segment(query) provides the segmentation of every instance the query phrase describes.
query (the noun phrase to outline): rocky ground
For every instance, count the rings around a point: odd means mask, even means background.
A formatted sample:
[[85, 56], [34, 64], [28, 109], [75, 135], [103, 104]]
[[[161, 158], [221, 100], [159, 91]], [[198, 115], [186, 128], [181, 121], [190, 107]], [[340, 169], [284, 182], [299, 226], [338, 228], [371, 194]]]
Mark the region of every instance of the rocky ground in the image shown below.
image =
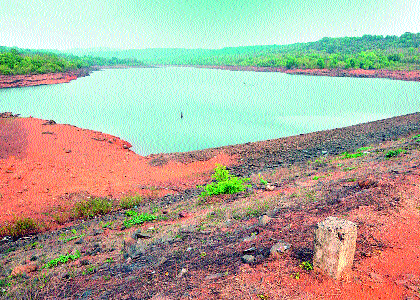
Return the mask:
[[[164, 154], [141, 157], [130, 151], [128, 143], [109, 135], [33, 118], [17, 118], [9, 115], [0, 119], [0, 168], [2, 204], [1, 220], [5, 223], [18, 213], [41, 221], [47, 231], [18, 239], [4, 237], [0, 243], [0, 296], [6, 299], [169, 299], [420, 299], [420, 185], [420, 113], [343, 128], [260, 142], [178, 154]], [[331, 279], [319, 271], [307, 271], [299, 266], [303, 261], [312, 261], [314, 225], [329, 216], [335, 216], [353, 221], [359, 226], [354, 268], [340, 280]], [[131, 226], [126, 223], [131, 217], [124, 210], [116, 208], [111, 213], [86, 220], [69, 220], [55, 213], [64, 212], [79, 200], [102, 196], [117, 200], [129, 194], [143, 195], [142, 201], [132, 210], [157, 219]], [[211, 182], [210, 174], [216, 163], [225, 164], [234, 175], [251, 177], [252, 188], [240, 194], [202, 198], [198, 196], [202, 189], [196, 187]], [[284, 252], [275, 252], [271, 248], [281, 241], [285, 242]], [[262, 184], [261, 177], [269, 184]]]

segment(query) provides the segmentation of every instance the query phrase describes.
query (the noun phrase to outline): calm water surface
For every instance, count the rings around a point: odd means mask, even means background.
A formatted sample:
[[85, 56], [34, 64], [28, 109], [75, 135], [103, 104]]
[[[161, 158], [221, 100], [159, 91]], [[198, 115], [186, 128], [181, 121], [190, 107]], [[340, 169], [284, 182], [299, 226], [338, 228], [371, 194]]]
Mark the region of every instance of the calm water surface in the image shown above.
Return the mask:
[[115, 135], [133, 144], [133, 151], [143, 155], [154, 153], [187, 151], [275, 138], [352, 125], [419, 111], [420, 83], [382, 79], [341, 78], [289, 75], [280, 73], [238, 72], [220, 70], [172, 67], [168, 68], [134, 69], [111, 69], [94, 72], [89, 76], [65, 84], [7, 89], [0, 89], [0, 112], [11, 111], [22, 115], [54, 120], [59, 123], [66, 123]]

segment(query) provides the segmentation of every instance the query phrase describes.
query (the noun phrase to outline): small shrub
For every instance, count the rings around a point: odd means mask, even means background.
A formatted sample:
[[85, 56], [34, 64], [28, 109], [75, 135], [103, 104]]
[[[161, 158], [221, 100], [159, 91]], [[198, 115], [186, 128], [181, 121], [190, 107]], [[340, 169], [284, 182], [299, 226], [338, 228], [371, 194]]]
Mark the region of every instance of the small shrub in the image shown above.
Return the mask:
[[0, 228], [0, 236], [10, 236], [14, 238], [16, 238], [35, 233], [39, 231], [39, 227], [37, 223], [31, 218], [19, 218], [17, 219], [11, 223], [5, 225]]
[[260, 174], [258, 174], [260, 182], [260, 184], [265, 186], [266, 185], [269, 183], [263, 178], [264, 177]]
[[105, 198], [96, 198], [88, 200], [87, 200], [76, 203], [75, 207], [74, 208], [74, 214], [76, 218], [91, 218], [97, 215], [102, 215], [110, 212], [112, 208], [112, 201]]
[[204, 197], [208, 196], [224, 194], [232, 194], [244, 191], [246, 187], [250, 187], [250, 185], [245, 185], [244, 183], [249, 181], [249, 178], [239, 178], [235, 176], [230, 175], [228, 170], [226, 170], [226, 167], [221, 165], [217, 165], [214, 173], [211, 177], [217, 181], [209, 184], [204, 187], [205, 191], [202, 192], [200, 196]]
[[152, 221], [157, 219], [157, 217], [148, 213], [142, 213], [140, 214], [134, 211], [130, 210], [126, 212], [126, 215], [131, 216], [131, 218], [124, 220], [123, 225], [127, 228], [137, 224], [141, 224], [147, 221]]
[[313, 266], [310, 262], [306, 261], [302, 262], [299, 266], [301, 268], [307, 271], [309, 271], [313, 270]]
[[416, 135], [411, 138], [416, 140], [416, 142], [420, 142], [420, 134]]
[[127, 196], [129, 197], [125, 197], [120, 200], [119, 205], [122, 209], [128, 209], [133, 208], [137, 206], [142, 203], [143, 199], [142, 196]]
[[403, 152], [403, 150], [402, 149], [398, 149], [396, 150], [392, 150], [388, 151], [385, 155], [385, 156], [388, 160], [389, 158], [398, 156], [399, 154]]
[[57, 266], [60, 263], [66, 263], [71, 260], [75, 260], [79, 258], [81, 255], [80, 251], [76, 250], [75, 254], [61, 255], [59, 257], [52, 260], [45, 265], [44, 268], [49, 268]]

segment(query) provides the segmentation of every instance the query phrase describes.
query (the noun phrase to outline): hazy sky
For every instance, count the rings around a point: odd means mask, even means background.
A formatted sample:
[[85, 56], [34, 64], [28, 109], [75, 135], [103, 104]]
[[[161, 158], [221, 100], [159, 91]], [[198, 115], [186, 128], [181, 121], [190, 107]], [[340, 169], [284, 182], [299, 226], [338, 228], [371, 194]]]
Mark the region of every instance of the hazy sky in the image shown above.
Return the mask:
[[125, 49], [170, 47], [185, 48], [219, 48], [231, 46], [274, 44], [315, 41], [323, 37], [361, 36], [365, 34], [400, 35], [406, 31], [420, 33], [420, 0], [222, 0], [20, 0], [0, 0], [0, 45], [24, 48], [38, 48], [59, 49], [105, 47]]

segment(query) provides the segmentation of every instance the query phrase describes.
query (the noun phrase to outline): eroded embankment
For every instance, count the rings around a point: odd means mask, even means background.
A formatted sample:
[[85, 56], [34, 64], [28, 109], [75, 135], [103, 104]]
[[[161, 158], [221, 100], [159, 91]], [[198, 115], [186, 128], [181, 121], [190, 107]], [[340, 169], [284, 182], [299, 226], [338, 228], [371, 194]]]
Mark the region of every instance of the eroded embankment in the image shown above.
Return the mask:
[[91, 73], [92, 69], [80, 69], [64, 72], [55, 73], [39, 74], [13, 75], [0, 75], [0, 88], [9, 88], [22, 87], [42, 85], [57, 84], [62, 83], [67, 83], [80, 77], [88, 76]]

